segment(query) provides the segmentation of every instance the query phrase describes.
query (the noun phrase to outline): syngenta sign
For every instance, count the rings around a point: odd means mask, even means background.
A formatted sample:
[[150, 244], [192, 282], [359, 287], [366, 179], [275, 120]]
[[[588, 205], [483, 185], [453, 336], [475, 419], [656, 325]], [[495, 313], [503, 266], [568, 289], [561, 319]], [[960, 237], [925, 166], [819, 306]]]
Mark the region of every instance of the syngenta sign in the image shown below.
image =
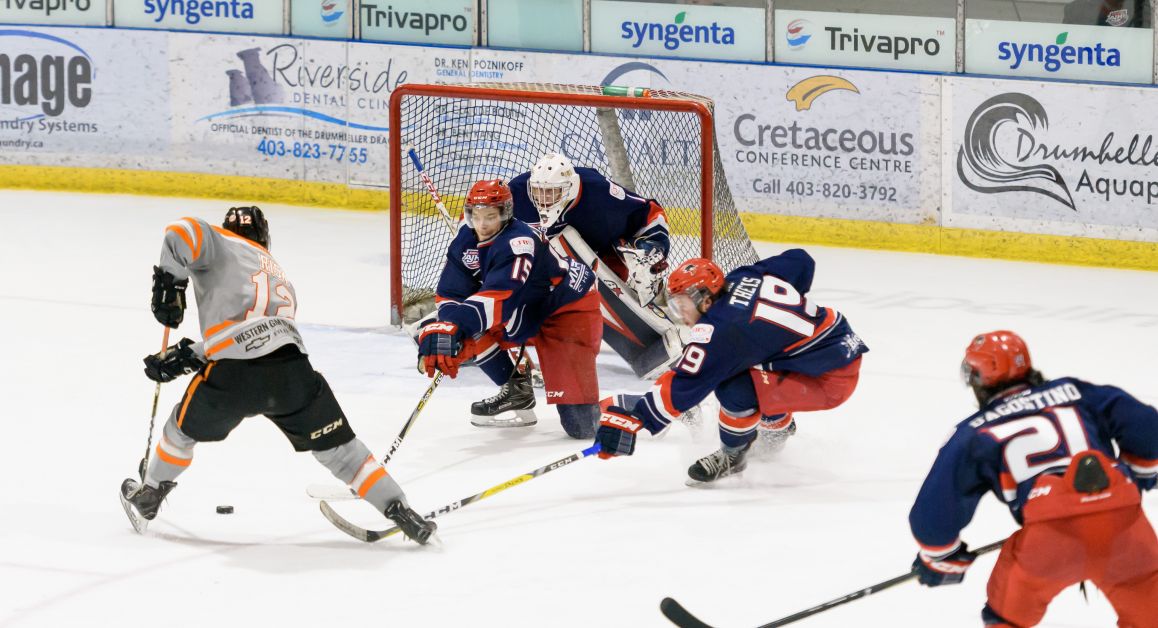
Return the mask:
[[24, 30], [0, 29], [0, 121], [26, 121], [59, 116], [69, 108], [81, 109], [88, 106], [92, 100], [95, 71], [93, 60], [87, 52], [71, 41], [51, 34]]
[[144, 0], [144, 13], [153, 18], [154, 23], [160, 23], [168, 17], [174, 16], [191, 25], [195, 25], [201, 22], [202, 18], [220, 18], [242, 20], [254, 20], [254, 6], [252, 2], [235, 0]]
[[674, 5], [640, 2], [592, 0], [592, 48], [595, 52], [763, 61], [765, 57], [765, 22], [763, 10], [743, 7], [678, 7]]
[[680, 11], [668, 22], [642, 22], [626, 20], [621, 23], [622, 38], [631, 42], [631, 48], [639, 48], [645, 41], [662, 43], [663, 47], [669, 50], [676, 50], [680, 48], [681, 43], [691, 43], [730, 46], [735, 45], [735, 30], [727, 26], [721, 26], [718, 22], [698, 23], [687, 21], [688, 11]]
[[976, 73], [1088, 80], [1151, 83], [1153, 44], [1150, 32], [1143, 29], [1109, 29], [1102, 27], [1067, 25], [1064, 30], [1053, 24], [983, 20], [966, 20], [966, 71]]

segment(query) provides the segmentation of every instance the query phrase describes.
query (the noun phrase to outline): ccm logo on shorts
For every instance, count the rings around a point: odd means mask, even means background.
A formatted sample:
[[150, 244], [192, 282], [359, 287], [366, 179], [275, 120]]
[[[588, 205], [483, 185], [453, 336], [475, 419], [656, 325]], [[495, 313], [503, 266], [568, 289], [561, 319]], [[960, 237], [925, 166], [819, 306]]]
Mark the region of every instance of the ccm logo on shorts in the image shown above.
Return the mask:
[[318, 430], [311, 432], [310, 437], [311, 441], [317, 439], [324, 435], [328, 435], [343, 425], [344, 421], [344, 418], [339, 418], [338, 420]]

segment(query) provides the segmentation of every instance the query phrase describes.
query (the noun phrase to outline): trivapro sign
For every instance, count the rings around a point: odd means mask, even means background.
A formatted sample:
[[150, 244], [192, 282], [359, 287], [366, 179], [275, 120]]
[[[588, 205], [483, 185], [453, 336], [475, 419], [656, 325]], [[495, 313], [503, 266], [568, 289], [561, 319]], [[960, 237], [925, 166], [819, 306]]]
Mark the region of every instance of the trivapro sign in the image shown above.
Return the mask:
[[39, 24], [93, 26], [104, 26], [108, 0], [0, 0], [0, 23]]
[[952, 72], [955, 67], [955, 21], [951, 18], [939, 18], [776, 10], [775, 51], [777, 62], [871, 67]]
[[1152, 31], [1147, 29], [1125, 28], [1114, 29], [1103, 27], [969, 19], [966, 23], [966, 71], [971, 73], [1121, 82], [1151, 83], [1153, 51]]

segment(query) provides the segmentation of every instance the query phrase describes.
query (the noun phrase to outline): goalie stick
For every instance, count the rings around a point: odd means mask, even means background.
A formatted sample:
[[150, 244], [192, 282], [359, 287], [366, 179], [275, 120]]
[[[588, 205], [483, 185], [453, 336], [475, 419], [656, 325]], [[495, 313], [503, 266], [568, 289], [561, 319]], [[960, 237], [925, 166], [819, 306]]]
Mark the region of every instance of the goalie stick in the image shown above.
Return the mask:
[[[600, 451], [600, 445], [596, 444], [588, 448], [491, 487], [481, 492], [451, 503], [425, 515], [427, 519], [434, 518], [449, 513], [545, 474], [597, 453]], [[337, 528], [354, 538], [368, 543], [377, 541], [400, 532], [400, 528], [396, 526], [380, 531], [365, 529], [350, 522], [334, 511], [326, 501], [320, 501], [319, 506], [322, 514]]]
[[[907, 573], [872, 585], [816, 606], [759, 626], [758, 628], [775, 628], [786, 625], [844, 604], [854, 601], [917, 577], [917, 571], [914, 569]], [[666, 596], [660, 603], [661, 613], [673, 623], [682, 628], [713, 628], [690, 613], [678, 602], [672, 598]], [[1005, 541], [1004, 539], [974, 550], [978, 556], [1000, 548]]]

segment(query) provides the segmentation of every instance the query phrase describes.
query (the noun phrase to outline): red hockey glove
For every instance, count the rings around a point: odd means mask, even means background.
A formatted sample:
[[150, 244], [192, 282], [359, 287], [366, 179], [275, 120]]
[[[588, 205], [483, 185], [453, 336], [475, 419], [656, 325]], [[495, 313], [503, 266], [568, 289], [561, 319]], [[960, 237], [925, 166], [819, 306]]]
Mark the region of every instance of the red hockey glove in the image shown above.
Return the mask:
[[913, 568], [917, 573], [920, 584], [932, 587], [948, 584], [956, 584], [962, 582], [966, 571], [978, 555], [970, 551], [963, 541], [955, 550], [947, 554], [937, 555], [930, 555], [923, 551], [919, 552], [913, 564]]
[[463, 351], [463, 342], [465, 335], [455, 323], [442, 321], [436, 321], [427, 324], [422, 328], [419, 338], [419, 355], [421, 362], [421, 369], [430, 377], [434, 377], [436, 369], [441, 371], [452, 378], [456, 377], [459, 367], [466, 357]]
[[643, 426], [643, 422], [636, 418], [627, 410], [618, 406], [610, 406], [603, 410], [596, 433], [596, 442], [602, 446], [598, 456], [603, 459], [609, 459], [619, 455], [629, 456], [633, 454], [635, 446], [635, 435]]

